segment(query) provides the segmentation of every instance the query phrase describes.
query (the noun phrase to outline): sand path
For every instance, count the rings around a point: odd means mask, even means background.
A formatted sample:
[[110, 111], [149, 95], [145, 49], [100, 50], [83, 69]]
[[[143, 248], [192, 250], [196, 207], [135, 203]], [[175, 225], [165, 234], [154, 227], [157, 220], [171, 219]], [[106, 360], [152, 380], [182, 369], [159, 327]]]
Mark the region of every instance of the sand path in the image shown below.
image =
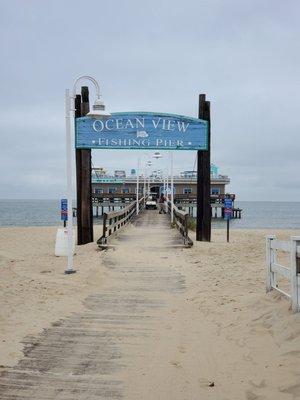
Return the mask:
[[[106, 271], [106, 278], [104, 284], [87, 297], [82, 308], [76, 313], [55, 323], [38, 336], [25, 338], [25, 355], [16, 366], [2, 371], [0, 378], [0, 396], [1, 400], [38, 399], [74, 400], [78, 399], [183, 400], [228, 400], [297, 399], [299, 392], [297, 368], [300, 364], [294, 354], [289, 355], [288, 350], [297, 348], [293, 341], [299, 338], [298, 331], [299, 325], [295, 317], [288, 314], [286, 302], [280, 309], [274, 299], [265, 296], [263, 288], [263, 243], [257, 248], [257, 233], [236, 234], [231, 245], [219, 241], [224, 232], [218, 233], [217, 242], [209, 244], [197, 244], [193, 249], [185, 249], [176, 230], [170, 230], [168, 217], [151, 210], [142, 214], [134, 225], [127, 227], [112, 243], [116, 246], [100, 255]], [[256, 263], [252, 266], [246, 262], [253, 242], [252, 256]], [[283, 332], [289, 333], [287, 338], [281, 337]], [[283, 331], [283, 325], [292, 327]]]
[[127, 228], [115, 241], [116, 249], [107, 251], [104, 257], [104, 263], [110, 272], [110, 284], [99, 293], [89, 296], [85, 302], [85, 310], [68, 318], [55, 323], [37, 338], [27, 337], [25, 341], [26, 345], [25, 356], [15, 367], [2, 373], [0, 391], [1, 399], [119, 399], [123, 398], [134, 399], [185, 399], [199, 398], [199, 385], [209, 385], [209, 371], [215, 371], [215, 362], [211, 356], [210, 343], [206, 344], [200, 358], [188, 344], [205, 340], [201, 332], [206, 330], [201, 321], [195, 321], [191, 330], [186, 328], [191, 324], [185, 293], [186, 287], [185, 276], [175, 269], [184, 263], [186, 249], [183, 249], [181, 239], [175, 230], [170, 230], [168, 217], [149, 211], [137, 220], [134, 226]]

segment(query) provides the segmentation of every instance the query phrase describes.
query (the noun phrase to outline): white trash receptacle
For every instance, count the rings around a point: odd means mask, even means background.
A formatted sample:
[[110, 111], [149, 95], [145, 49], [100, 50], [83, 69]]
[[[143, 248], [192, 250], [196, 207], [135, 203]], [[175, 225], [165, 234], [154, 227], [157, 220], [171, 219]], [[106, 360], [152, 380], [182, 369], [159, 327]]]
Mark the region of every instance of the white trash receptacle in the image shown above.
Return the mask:
[[[67, 229], [65, 228], [59, 228], [57, 231], [55, 247], [55, 256], [67, 256], [68, 254], [68, 240]], [[73, 229], [73, 256], [75, 252], [75, 232]]]

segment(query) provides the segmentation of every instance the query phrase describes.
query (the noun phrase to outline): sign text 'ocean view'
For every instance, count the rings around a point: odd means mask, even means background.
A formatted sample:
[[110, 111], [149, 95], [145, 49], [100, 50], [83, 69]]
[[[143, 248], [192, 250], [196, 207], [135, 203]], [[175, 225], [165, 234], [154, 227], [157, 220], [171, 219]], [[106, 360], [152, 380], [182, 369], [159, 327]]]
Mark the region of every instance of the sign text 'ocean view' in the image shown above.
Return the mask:
[[76, 148], [87, 149], [140, 149], [177, 150], [207, 150], [208, 146], [208, 121], [200, 119], [178, 115], [158, 113], [142, 112], [128, 112], [124, 113], [113, 113], [109, 118], [103, 119], [96, 119], [89, 117], [85, 117], [77, 118], [75, 125], [76, 135], [75, 142]]

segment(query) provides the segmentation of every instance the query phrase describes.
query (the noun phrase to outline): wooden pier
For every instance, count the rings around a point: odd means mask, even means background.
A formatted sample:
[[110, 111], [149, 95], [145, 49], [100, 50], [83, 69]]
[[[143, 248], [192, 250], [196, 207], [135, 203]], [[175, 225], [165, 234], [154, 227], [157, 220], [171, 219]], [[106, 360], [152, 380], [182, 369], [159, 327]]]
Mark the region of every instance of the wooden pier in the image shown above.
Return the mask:
[[[22, 340], [25, 347], [23, 356], [16, 366], [8, 369], [1, 365], [0, 378], [0, 400], [115, 400], [160, 398], [161, 385], [165, 385], [164, 392], [169, 393], [173, 399], [176, 393], [181, 394], [181, 387], [177, 386], [173, 393], [173, 382], [177, 382], [177, 368], [172, 365], [173, 359], [168, 358], [182, 345], [191, 346], [191, 351], [197, 348], [197, 343], [192, 347], [192, 336], [183, 336], [187, 306], [185, 288], [185, 276], [177, 271], [185, 261], [186, 253], [178, 230], [170, 229], [170, 217], [151, 211], [143, 211], [130, 228], [122, 230], [114, 244], [114, 249], [99, 256], [99, 274], [105, 268], [107, 280], [85, 299], [79, 310], [55, 322], [37, 336], [28, 336]], [[153, 353], [159, 341], [160, 347], [156, 356], [157, 364], [160, 368], [159, 375], [168, 367], [170, 379], [152, 387], [150, 382], [147, 390], [137, 377], [155, 373], [158, 369], [153, 363]], [[201, 356], [195, 370], [188, 364], [187, 368], [192, 371], [194, 381], [199, 380], [198, 373]], [[198, 331], [203, 322], [194, 318], [193, 330]], [[174, 309], [178, 310], [181, 331], [174, 319]], [[132, 249], [133, 255], [128, 258], [128, 248]], [[172, 328], [172, 342], [167, 338]], [[167, 257], [172, 259], [172, 263], [166, 262]], [[155, 389], [155, 397], [150, 396]]]
[[[136, 194], [131, 193], [127, 194], [98, 194], [94, 193], [92, 199], [94, 211], [94, 217], [101, 218], [105, 212], [119, 210], [127, 206], [136, 199]], [[181, 210], [187, 211], [191, 217], [196, 215], [196, 196], [191, 194], [174, 194], [174, 204]], [[226, 195], [222, 194], [220, 195], [211, 195], [211, 214], [212, 218], [224, 218], [224, 202]], [[242, 209], [233, 207], [233, 219], [241, 219], [242, 215]], [[230, 194], [230, 195], [234, 205], [235, 196], [234, 194]]]

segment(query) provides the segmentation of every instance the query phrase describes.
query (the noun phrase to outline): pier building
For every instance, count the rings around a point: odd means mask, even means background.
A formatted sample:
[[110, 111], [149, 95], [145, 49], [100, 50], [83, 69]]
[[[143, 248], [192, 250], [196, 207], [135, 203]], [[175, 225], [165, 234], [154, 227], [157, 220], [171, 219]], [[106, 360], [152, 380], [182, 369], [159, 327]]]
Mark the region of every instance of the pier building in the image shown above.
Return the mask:
[[[109, 174], [102, 168], [93, 168], [92, 175], [92, 200], [98, 217], [100, 207], [101, 216], [105, 208], [114, 210], [125, 203], [129, 203], [136, 199], [137, 177], [136, 172], [133, 168], [128, 176], [124, 170], [116, 170], [113, 174]], [[187, 210], [191, 216], [196, 216], [197, 185], [197, 171], [183, 171], [174, 177], [174, 202], [179, 209]], [[229, 195], [233, 201], [233, 218], [241, 218], [242, 210], [234, 207], [234, 202], [236, 197], [234, 193], [229, 193], [226, 187], [230, 182], [230, 178], [226, 175], [219, 174], [217, 167], [212, 164], [211, 169], [211, 198], [212, 218], [219, 218], [224, 217], [224, 198]], [[139, 176], [139, 198], [148, 193], [154, 194], [158, 197], [165, 190], [170, 195], [171, 177], [163, 177], [162, 171], [158, 170], [146, 176], [142, 173]]]
[[[97, 195], [98, 194], [131, 195], [136, 193], [136, 184], [137, 178], [135, 169], [128, 177], [124, 171], [117, 170], [113, 175], [109, 175], [103, 168], [94, 168], [92, 172], [92, 193]], [[193, 197], [197, 197], [197, 175], [196, 171], [183, 171], [178, 176], [174, 176], [174, 194], [175, 198]], [[144, 189], [144, 185], [146, 185], [146, 191], [149, 191], [158, 195], [163, 192], [166, 181], [166, 177], [162, 176], [161, 171], [153, 171], [150, 176], [144, 176], [142, 172], [139, 176], [139, 191], [142, 196]], [[225, 193], [227, 193], [226, 187], [230, 182], [229, 176], [219, 174], [215, 166], [212, 166], [211, 173], [211, 199], [216, 200], [220, 198], [224, 198]], [[171, 178], [168, 176], [168, 185], [170, 189]]]

